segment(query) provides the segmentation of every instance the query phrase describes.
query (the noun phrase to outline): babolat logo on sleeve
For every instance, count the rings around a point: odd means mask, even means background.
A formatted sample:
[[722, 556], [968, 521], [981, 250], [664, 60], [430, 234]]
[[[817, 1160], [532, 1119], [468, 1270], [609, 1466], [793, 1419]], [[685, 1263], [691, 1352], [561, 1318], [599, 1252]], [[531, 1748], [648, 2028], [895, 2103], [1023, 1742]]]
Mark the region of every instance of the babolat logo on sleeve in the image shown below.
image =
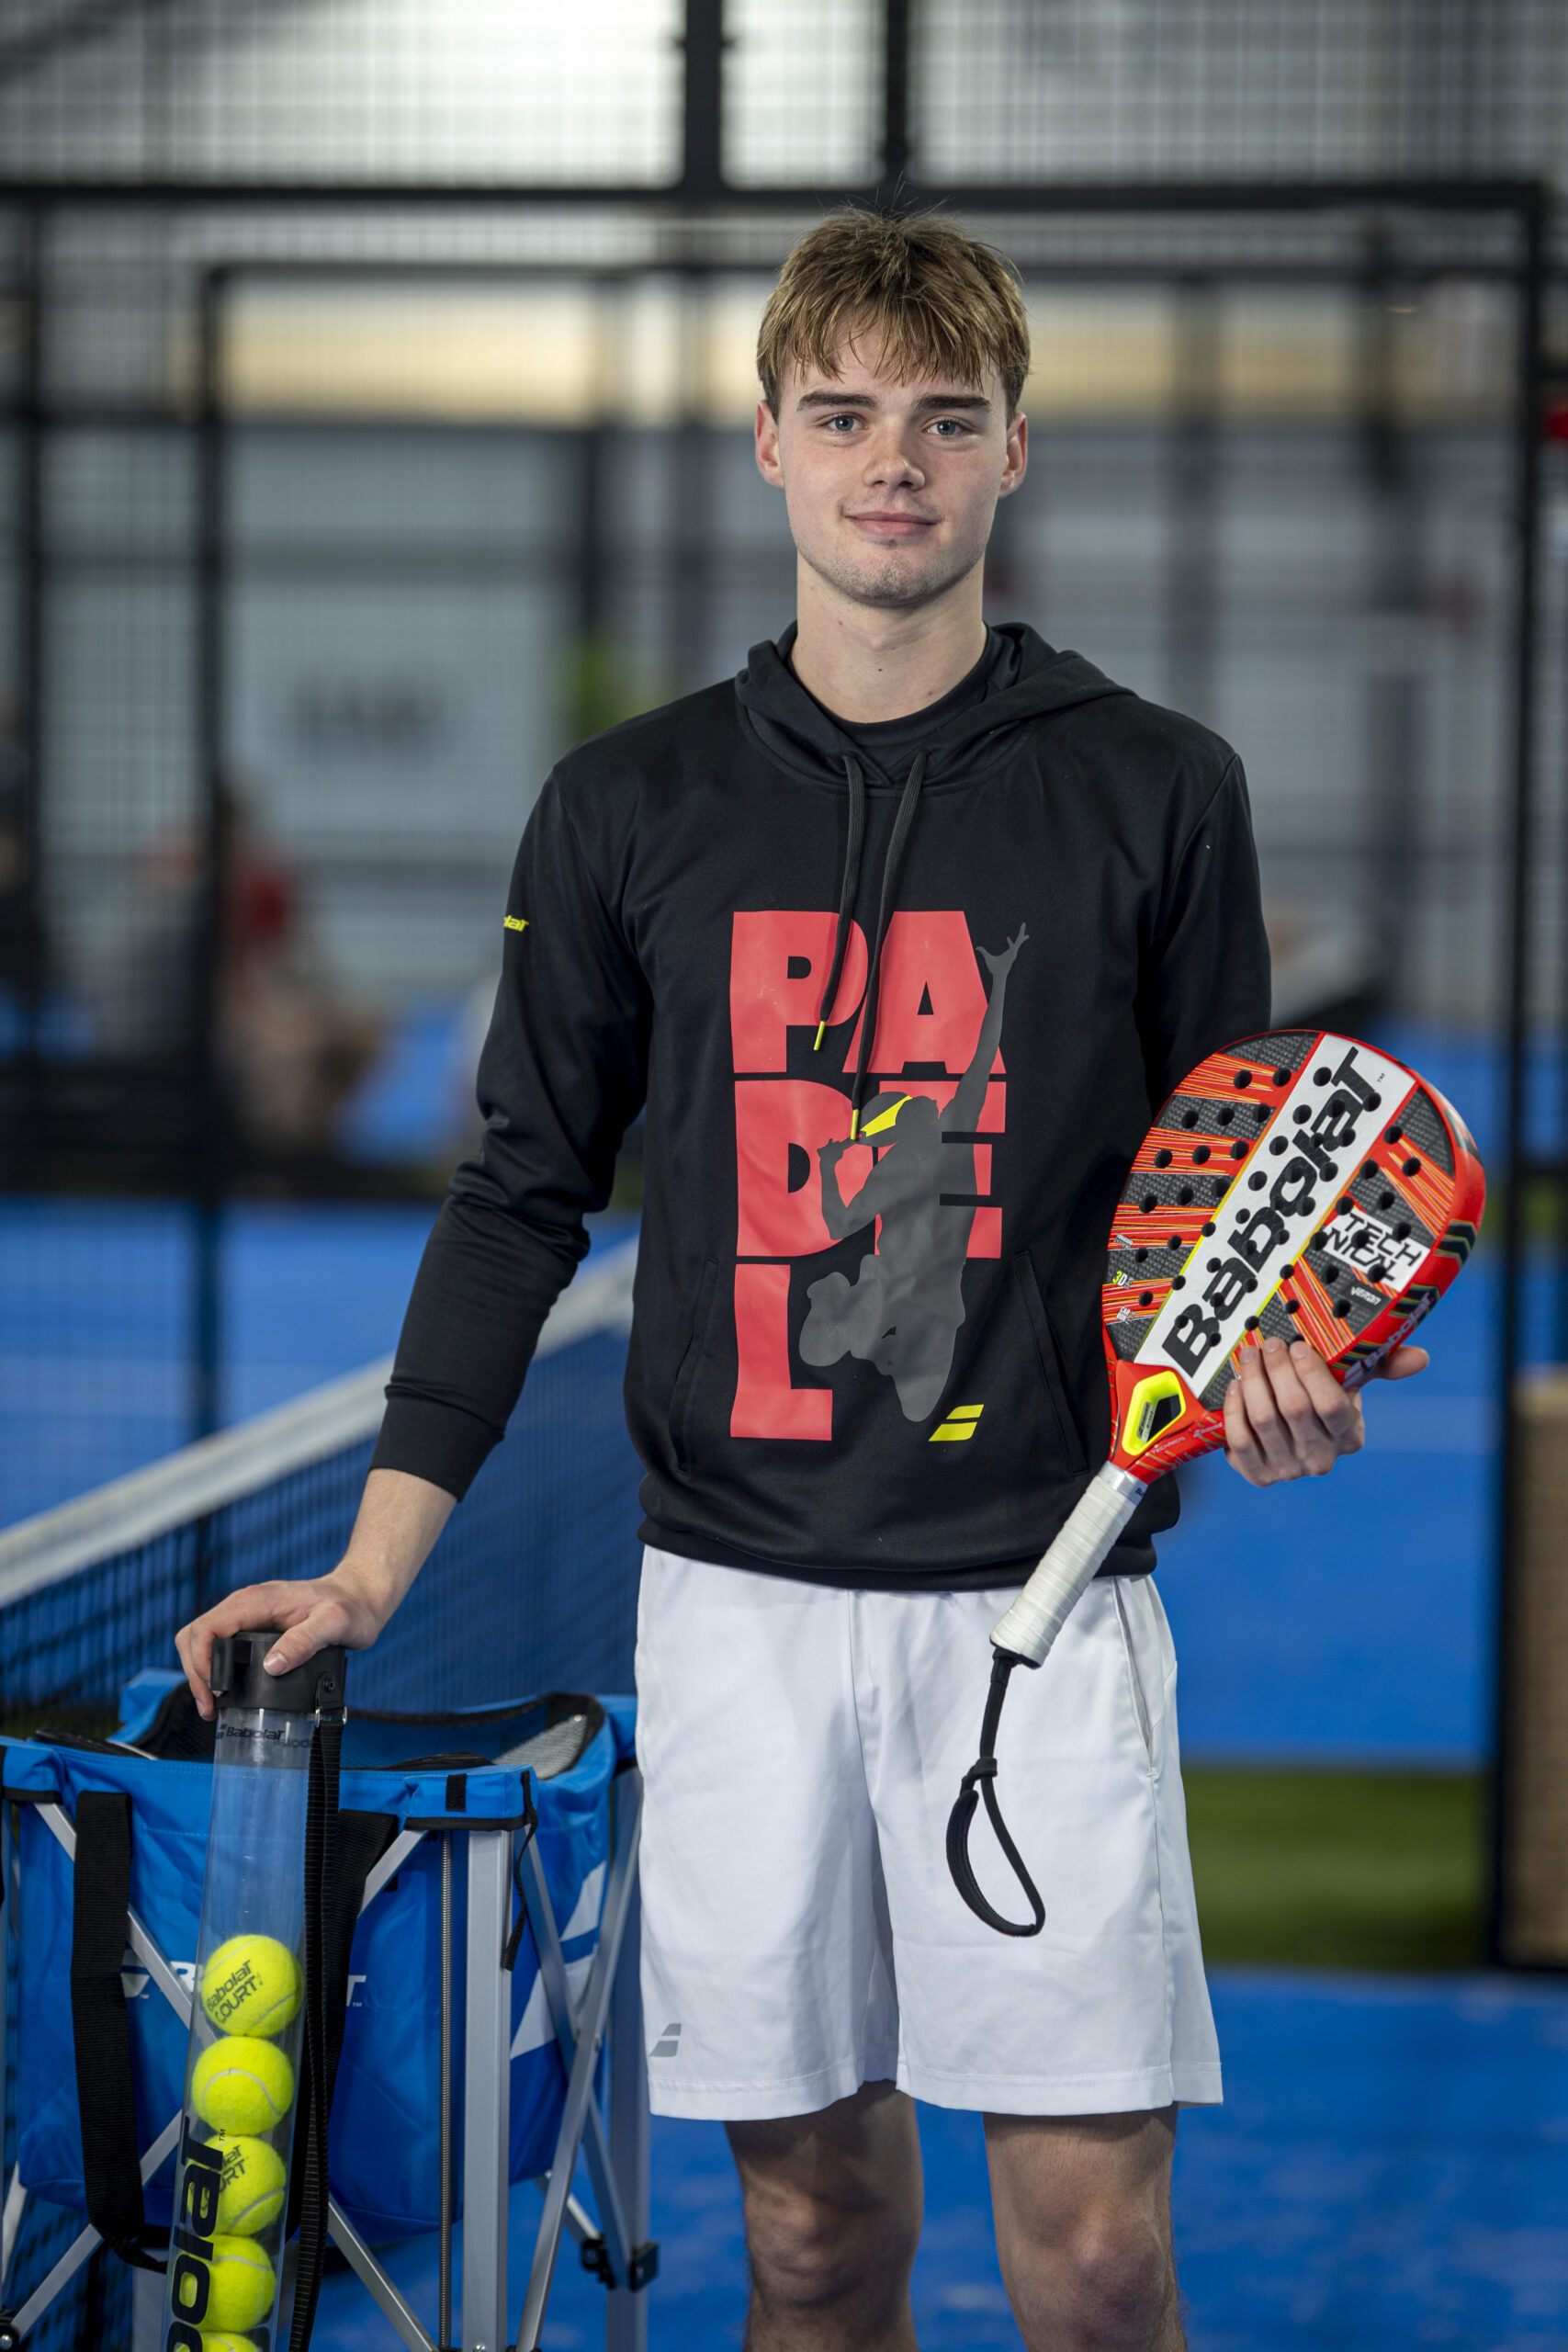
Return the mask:
[[[1334, 1189], [1348, 1184], [1382, 1128], [1414, 1090], [1410, 1074], [1359, 1044], [1333, 1069], [1314, 1057], [1302, 1070], [1271, 1125], [1270, 1140], [1252, 1154], [1246, 1180], [1235, 1184], [1207, 1234], [1197, 1243], [1149, 1331], [1139, 1360], [1168, 1363], [1208, 1407], [1219, 1401], [1231, 1354], [1332, 1204]], [[1337, 1250], [1337, 1224], [1329, 1238]]]

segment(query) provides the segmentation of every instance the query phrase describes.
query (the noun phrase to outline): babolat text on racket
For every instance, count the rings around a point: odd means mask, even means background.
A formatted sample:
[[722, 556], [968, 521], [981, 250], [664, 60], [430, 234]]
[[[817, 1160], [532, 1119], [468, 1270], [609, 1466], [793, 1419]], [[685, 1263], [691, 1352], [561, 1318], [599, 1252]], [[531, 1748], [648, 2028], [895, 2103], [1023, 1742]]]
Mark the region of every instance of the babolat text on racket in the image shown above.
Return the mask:
[[[1112, 1451], [992, 1635], [995, 1655], [977, 1761], [965, 1775], [947, 1830], [947, 1861], [961, 1896], [976, 1914], [1003, 1934], [1032, 1936], [1043, 1927], [1045, 1908], [1002, 1818], [996, 1792], [998, 1724], [1012, 1668], [1043, 1664], [1063, 1623], [1156, 1477], [1224, 1443], [1224, 1401], [1243, 1351], [1272, 1337], [1310, 1341], [1344, 1388], [1356, 1389], [1382, 1356], [1407, 1339], [1461, 1272], [1473, 1245], [1484, 1201], [1484, 1173], [1466, 1125], [1438, 1091], [1393, 1059], [1356, 1040], [1314, 1030], [1285, 1030], [1251, 1038], [1206, 1057], [1168, 1101], [1135, 1158], [1113, 1221], [1103, 1297], [1103, 1336], [1111, 1385]], [[1032, 1912], [1029, 1925], [1006, 1920], [981, 1894], [968, 1857], [969, 1831], [980, 1799]]]

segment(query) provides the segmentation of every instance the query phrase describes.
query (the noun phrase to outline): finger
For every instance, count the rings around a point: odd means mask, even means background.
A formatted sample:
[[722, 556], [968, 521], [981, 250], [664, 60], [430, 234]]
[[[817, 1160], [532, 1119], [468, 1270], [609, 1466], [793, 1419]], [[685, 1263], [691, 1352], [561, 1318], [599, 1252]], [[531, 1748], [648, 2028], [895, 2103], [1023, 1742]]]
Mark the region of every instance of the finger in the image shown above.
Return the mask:
[[310, 1609], [309, 1589], [298, 1583], [272, 1582], [240, 1589], [188, 1624], [176, 1636], [176, 1645], [199, 1711], [209, 1720], [216, 1711], [210, 1687], [212, 1645], [215, 1639], [290, 1623]]
[[1258, 1487], [1273, 1483], [1273, 1476], [1247, 1419], [1241, 1380], [1234, 1377], [1225, 1392], [1223, 1408], [1225, 1434], [1225, 1452], [1228, 1462], [1247, 1482]]
[[1239, 1350], [1240, 1384], [1248, 1421], [1274, 1480], [1292, 1479], [1303, 1475], [1292, 1433], [1281, 1406], [1272, 1373], [1276, 1360], [1289, 1369], [1281, 1342], [1272, 1340], [1262, 1349], [1251, 1345]]
[[304, 1617], [284, 1632], [267, 1653], [263, 1664], [268, 1674], [280, 1675], [300, 1667], [322, 1649], [344, 1640], [346, 1613], [341, 1602], [333, 1599], [320, 1599]]
[[1238, 1374], [1229, 1393], [1236, 1397], [1236, 1408], [1247, 1428], [1250, 1448], [1259, 1471], [1252, 1483], [1269, 1485], [1301, 1475], [1270, 1385], [1257, 1359], [1257, 1351], [1247, 1347], [1237, 1353]]
[[1423, 1347], [1402, 1345], [1392, 1350], [1372, 1370], [1368, 1377], [1396, 1381], [1412, 1376], [1427, 1369], [1430, 1362], [1429, 1352]]
[[[1298, 1359], [1294, 1346], [1288, 1352], [1280, 1341], [1269, 1340], [1263, 1351], [1265, 1374], [1274, 1395], [1296, 1476], [1320, 1476], [1331, 1469], [1340, 1452], [1339, 1430], [1348, 1437], [1353, 1427], [1352, 1413], [1342, 1392], [1304, 1341], [1295, 1343], [1303, 1351]], [[1316, 1398], [1307, 1388], [1305, 1377], [1324, 1374], [1334, 1398]]]
[[210, 1720], [215, 1713], [215, 1706], [206, 1671], [196, 1665], [193, 1653], [194, 1640], [194, 1627], [181, 1627], [175, 1637], [175, 1645], [199, 1714], [206, 1720]]
[[1364, 1423], [1359, 1395], [1345, 1389], [1332, 1374], [1320, 1353], [1307, 1342], [1297, 1340], [1289, 1351], [1289, 1361], [1319, 1426], [1327, 1433], [1338, 1454], [1359, 1451], [1364, 1442]]

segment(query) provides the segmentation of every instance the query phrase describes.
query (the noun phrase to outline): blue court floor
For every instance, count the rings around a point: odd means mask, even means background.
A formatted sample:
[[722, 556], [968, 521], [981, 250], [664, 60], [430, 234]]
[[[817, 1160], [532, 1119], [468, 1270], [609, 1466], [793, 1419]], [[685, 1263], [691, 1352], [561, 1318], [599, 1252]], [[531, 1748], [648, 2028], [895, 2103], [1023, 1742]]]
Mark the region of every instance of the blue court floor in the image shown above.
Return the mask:
[[[1213, 1987], [1226, 2070], [1226, 2105], [1183, 2116], [1175, 2185], [1179, 2260], [1192, 2352], [1561, 2352], [1568, 2335], [1568, 1988], [1474, 1977], [1414, 1980], [1217, 1970]], [[740, 2344], [746, 2294], [739, 2198], [719, 2126], [654, 2120], [653, 2226], [661, 2246], [661, 2273], [649, 2301], [651, 2352], [714, 2352]], [[992, 2250], [983, 2139], [977, 2117], [921, 2109], [929, 2211], [913, 2286], [918, 2332], [927, 2352], [984, 2352], [1018, 2344]], [[398, 2352], [395, 2335], [351, 2276], [327, 2282], [319, 2334], [339, 2352]], [[577, 2352], [602, 2340], [603, 2289], [563, 2261], [544, 2336], [546, 2352]], [[390, 2267], [429, 2325], [434, 2321], [435, 2242], [421, 2238], [396, 2250]], [[515, 2313], [539, 2199], [531, 2186], [515, 2191], [512, 2259]]]

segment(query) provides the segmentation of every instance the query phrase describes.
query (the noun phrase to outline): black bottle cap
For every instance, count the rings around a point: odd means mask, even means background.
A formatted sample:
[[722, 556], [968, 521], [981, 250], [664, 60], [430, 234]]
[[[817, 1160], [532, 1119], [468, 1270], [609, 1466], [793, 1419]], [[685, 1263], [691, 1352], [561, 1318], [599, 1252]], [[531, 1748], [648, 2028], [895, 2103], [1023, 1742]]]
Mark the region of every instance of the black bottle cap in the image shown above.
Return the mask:
[[209, 1681], [220, 1707], [261, 1708], [303, 1715], [343, 1713], [344, 1702], [346, 1655], [342, 1646], [327, 1646], [300, 1666], [278, 1676], [267, 1672], [263, 1662], [283, 1629], [260, 1629], [214, 1640]]

